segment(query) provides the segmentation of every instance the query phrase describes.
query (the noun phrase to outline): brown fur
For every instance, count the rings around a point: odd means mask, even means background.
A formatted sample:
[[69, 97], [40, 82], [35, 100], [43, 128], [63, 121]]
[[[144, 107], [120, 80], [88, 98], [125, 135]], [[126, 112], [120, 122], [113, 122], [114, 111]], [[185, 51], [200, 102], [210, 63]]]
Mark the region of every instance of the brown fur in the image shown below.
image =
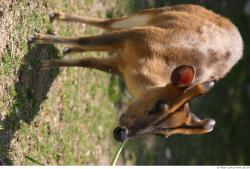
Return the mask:
[[[209, 81], [219, 79], [225, 76], [241, 57], [243, 48], [242, 39], [237, 29], [229, 20], [202, 7], [194, 5], [178, 5], [174, 6], [158, 8], [145, 10], [131, 16], [113, 19], [105, 19], [90, 17], [84, 17], [56, 12], [50, 14], [50, 20], [59, 20], [81, 22], [109, 30], [113, 31], [102, 35], [86, 37], [68, 38], [49, 35], [45, 35], [37, 34], [29, 39], [37, 43], [64, 43], [72, 46], [67, 53], [85, 51], [112, 51], [120, 53], [118, 57], [101, 59], [97, 58], [86, 58], [71, 60], [46, 60], [42, 62], [42, 67], [61, 66], [80, 66], [94, 68], [104, 71], [121, 75], [124, 79], [127, 85], [128, 89], [134, 97], [133, 102], [129, 105], [126, 113], [121, 116], [119, 126], [125, 128], [128, 136], [150, 133], [161, 134], [167, 136], [174, 134], [201, 134], [211, 131], [214, 125], [214, 120], [200, 120], [189, 110], [187, 102], [193, 98], [207, 92]], [[184, 67], [184, 72], [176, 72], [175, 78], [180, 76], [180, 82], [190, 80], [184, 76], [193, 73], [194, 77], [193, 82], [190, 81], [182, 87], [172, 84], [170, 77], [175, 68], [184, 65], [189, 65], [189, 67]], [[147, 115], [154, 107], [155, 101], [161, 99], [165, 102], [166, 106], [163, 112], [154, 113], [152, 116]]]

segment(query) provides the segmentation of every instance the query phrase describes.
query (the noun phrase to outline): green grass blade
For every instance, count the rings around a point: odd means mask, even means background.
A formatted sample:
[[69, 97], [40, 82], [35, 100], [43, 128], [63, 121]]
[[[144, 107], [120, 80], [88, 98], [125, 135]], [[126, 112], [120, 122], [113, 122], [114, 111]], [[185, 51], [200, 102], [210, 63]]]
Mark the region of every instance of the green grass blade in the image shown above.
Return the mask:
[[119, 156], [123, 148], [127, 141], [126, 139], [121, 145], [117, 151], [114, 158], [113, 158], [112, 162], [112, 166], [115, 166], [117, 162]]
[[45, 165], [30, 157], [26, 155], [24, 155], [25, 158], [33, 162], [34, 163], [39, 164], [37, 165], [45, 166]]

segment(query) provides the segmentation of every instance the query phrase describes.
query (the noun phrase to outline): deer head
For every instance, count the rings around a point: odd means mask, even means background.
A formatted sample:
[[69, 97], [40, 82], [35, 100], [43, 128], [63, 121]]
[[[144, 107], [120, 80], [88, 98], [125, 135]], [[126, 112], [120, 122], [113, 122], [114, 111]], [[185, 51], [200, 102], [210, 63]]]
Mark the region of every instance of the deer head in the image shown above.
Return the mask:
[[[215, 121], [212, 119], [207, 119], [201, 120], [190, 111], [189, 106], [187, 102], [194, 97], [203, 94], [200, 90], [193, 89], [192, 83], [195, 77], [195, 70], [193, 66], [183, 65], [176, 68], [172, 73], [170, 78], [171, 83], [163, 87], [158, 87], [150, 89], [146, 91], [129, 105], [126, 112], [120, 116], [119, 125], [114, 130], [114, 138], [118, 141], [124, 141], [126, 138], [146, 134], [154, 134], [161, 135], [167, 137], [174, 134], [201, 134], [206, 133], [212, 131], [215, 124]], [[210, 89], [212, 85], [210, 83], [204, 88]]]

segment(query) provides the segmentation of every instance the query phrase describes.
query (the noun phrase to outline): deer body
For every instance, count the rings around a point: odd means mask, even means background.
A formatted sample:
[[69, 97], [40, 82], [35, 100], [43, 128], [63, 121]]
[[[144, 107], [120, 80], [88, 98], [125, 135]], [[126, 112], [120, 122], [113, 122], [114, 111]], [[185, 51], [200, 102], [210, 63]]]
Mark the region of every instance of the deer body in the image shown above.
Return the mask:
[[[74, 46], [66, 51], [68, 52], [91, 51], [114, 51], [118, 53], [118, 57], [101, 59], [88, 57], [80, 59], [64, 60], [66, 59], [54, 60], [47, 60], [42, 62], [42, 67], [61, 66], [80, 66], [94, 68], [104, 71], [121, 75], [124, 79], [129, 90], [134, 97], [135, 102], [128, 107], [130, 111], [121, 116], [120, 122], [120, 126], [127, 128], [132, 131], [122, 131], [131, 136], [141, 133], [160, 133], [166, 136], [173, 133], [194, 134], [199, 134], [211, 131], [212, 122], [199, 120], [197, 117], [191, 116], [187, 103], [193, 97], [206, 93], [207, 82], [220, 79], [226, 75], [242, 56], [243, 44], [241, 36], [237, 29], [229, 20], [210, 11], [202, 7], [194, 5], [177, 5], [175, 6], [151, 9], [143, 11], [131, 16], [117, 19], [104, 19], [87, 17], [83, 17], [61, 13], [53, 13], [49, 16], [52, 20], [56, 19], [60, 20], [80, 22], [92, 25], [113, 31], [105, 34], [91, 37], [87, 37], [69, 38], [38, 34], [28, 40], [38, 43], [64, 43]], [[156, 98], [160, 97], [164, 100], [166, 96], [162, 96], [167, 94], [168, 109], [156, 117], [145, 117], [141, 115], [153, 108], [151, 102], [155, 102]], [[173, 121], [159, 130], [157, 127], [153, 127], [153, 123], [161, 121], [170, 113], [174, 113], [175, 115], [182, 114], [181, 118], [175, 121], [175, 125], [169, 126]], [[177, 129], [178, 123], [188, 125], [204, 126], [197, 130], [188, 130], [188, 128]], [[144, 132], [142, 132], [136, 128], [144, 128]], [[162, 129], [168, 129], [168, 132], [162, 132]], [[135, 106], [142, 104], [139, 109]], [[117, 131], [121, 136], [121, 130]], [[190, 115], [187, 120], [186, 115]], [[193, 88], [189, 89], [190, 86], [194, 86]]]
[[[161, 12], [161, 10], [154, 13], [144, 13], [133, 16], [135, 18], [142, 18], [145, 16], [143, 28], [133, 28], [138, 30], [138, 35], [132, 37], [121, 52], [121, 61], [119, 67], [131, 92], [136, 96], [147, 88], [158, 86], [164, 86], [169, 83], [169, 78], [171, 73], [174, 68], [180, 65], [193, 65], [196, 69], [196, 75], [195, 82], [199, 83], [219, 79], [225, 76], [225, 75], [237, 62], [241, 58], [243, 46], [241, 37], [237, 29], [230, 21], [207, 10], [196, 6], [179, 6], [176, 8], [167, 8]], [[128, 19], [127, 24], [132, 24]], [[137, 22], [133, 18], [131, 21]]]

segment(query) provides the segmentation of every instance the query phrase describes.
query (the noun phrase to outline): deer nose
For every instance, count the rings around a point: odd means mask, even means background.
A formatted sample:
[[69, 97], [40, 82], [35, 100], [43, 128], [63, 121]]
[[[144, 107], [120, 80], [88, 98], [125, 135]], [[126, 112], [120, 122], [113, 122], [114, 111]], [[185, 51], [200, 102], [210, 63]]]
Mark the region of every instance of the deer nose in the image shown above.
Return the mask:
[[113, 134], [116, 141], [123, 142], [127, 137], [126, 130], [120, 127], [116, 127], [113, 131]]

